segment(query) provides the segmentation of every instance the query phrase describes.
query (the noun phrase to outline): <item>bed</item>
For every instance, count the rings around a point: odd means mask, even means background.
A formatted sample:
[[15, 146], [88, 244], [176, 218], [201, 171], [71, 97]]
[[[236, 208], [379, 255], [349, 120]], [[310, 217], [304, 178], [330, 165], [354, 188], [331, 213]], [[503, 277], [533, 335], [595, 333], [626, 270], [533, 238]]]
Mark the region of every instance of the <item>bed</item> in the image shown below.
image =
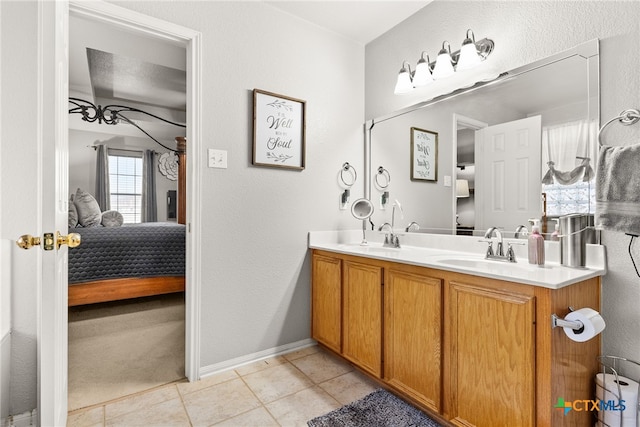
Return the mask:
[[81, 245], [69, 251], [69, 292], [68, 305], [73, 306], [184, 291], [185, 285], [185, 225], [181, 224], [159, 222], [155, 223], [129, 224], [118, 227], [100, 227], [80, 228], [73, 230], [81, 235], [82, 241]]
[[68, 273], [69, 279], [68, 306], [74, 306], [164, 294], [185, 291], [185, 281], [186, 163], [186, 138], [177, 137], [178, 172], [177, 223], [161, 222], [134, 224], [126, 224], [119, 227], [101, 227], [75, 228], [71, 231], [81, 234], [81, 245], [69, 250]]

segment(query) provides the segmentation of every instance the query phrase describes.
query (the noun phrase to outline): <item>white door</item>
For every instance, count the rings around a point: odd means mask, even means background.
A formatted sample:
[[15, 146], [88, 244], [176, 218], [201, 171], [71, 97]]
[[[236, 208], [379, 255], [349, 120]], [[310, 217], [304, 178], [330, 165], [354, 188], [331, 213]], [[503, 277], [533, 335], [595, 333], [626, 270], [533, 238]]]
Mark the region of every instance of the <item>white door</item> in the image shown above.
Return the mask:
[[38, 219], [36, 223], [37, 230], [24, 230], [35, 235], [36, 240], [22, 239], [23, 247], [35, 244], [30, 250], [36, 270], [38, 315], [37, 324], [37, 374], [38, 378], [37, 391], [39, 426], [65, 426], [67, 417], [67, 245], [58, 245], [60, 239], [66, 238], [67, 228], [68, 161], [67, 156], [67, 99], [68, 95], [67, 80], [68, 61], [67, 54], [68, 3], [64, 2], [38, 2], [38, 70], [37, 119], [35, 123], [37, 130], [37, 164], [36, 168], [38, 189], [37, 202]]
[[540, 167], [541, 147], [541, 116], [535, 116], [528, 118], [487, 127], [476, 131], [476, 184], [475, 191], [476, 213], [476, 228], [485, 229], [494, 226], [504, 227], [505, 231], [514, 231], [518, 225], [526, 225], [529, 218], [540, 218], [542, 214], [541, 191], [541, 171]]

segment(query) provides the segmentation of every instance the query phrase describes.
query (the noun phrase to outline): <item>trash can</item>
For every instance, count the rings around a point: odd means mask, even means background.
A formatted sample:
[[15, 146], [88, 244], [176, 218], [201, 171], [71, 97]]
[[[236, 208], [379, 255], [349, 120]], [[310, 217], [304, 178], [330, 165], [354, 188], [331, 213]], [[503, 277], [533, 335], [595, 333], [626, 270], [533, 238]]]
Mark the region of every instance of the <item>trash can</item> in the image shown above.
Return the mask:
[[559, 217], [560, 239], [560, 246], [561, 264], [570, 267], [584, 267], [586, 258], [586, 243], [595, 243], [595, 230], [589, 222], [590, 216], [585, 214], [570, 214]]

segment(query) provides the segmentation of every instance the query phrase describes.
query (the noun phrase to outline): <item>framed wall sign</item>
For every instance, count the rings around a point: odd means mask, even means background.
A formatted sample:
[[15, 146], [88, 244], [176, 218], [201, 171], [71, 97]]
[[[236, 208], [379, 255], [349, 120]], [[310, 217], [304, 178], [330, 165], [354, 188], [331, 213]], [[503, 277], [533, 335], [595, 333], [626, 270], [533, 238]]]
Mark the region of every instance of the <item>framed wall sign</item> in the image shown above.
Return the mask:
[[253, 89], [253, 151], [252, 164], [258, 166], [265, 166], [301, 170], [305, 169], [305, 115], [306, 101], [256, 89]]
[[416, 181], [437, 181], [437, 165], [438, 133], [414, 127], [411, 127], [411, 158], [410, 179]]

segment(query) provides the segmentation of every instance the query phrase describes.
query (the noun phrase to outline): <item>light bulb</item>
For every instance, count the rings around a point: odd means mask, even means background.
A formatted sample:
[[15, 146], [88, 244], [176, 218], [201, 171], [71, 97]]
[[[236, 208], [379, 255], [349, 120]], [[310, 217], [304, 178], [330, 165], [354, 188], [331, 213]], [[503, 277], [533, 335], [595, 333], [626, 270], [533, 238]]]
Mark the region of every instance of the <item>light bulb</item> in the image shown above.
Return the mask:
[[433, 72], [433, 76], [434, 80], [445, 78], [450, 76], [455, 73], [453, 66], [452, 59], [450, 53], [450, 49], [447, 49], [444, 47], [445, 43], [448, 44], [448, 42], [443, 42], [443, 48], [439, 52]]
[[427, 55], [427, 60], [421, 57], [417, 64], [415, 73], [413, 83], [415, 87], [424, 86], [432, 82], [433, 79], [429, 65], [428, 57]]
[[409, 70], [403, 66], [400, 71], [398, 75], [397, 81], [394, 92], [396, 94], [404, 94], [409, 92], [413, 90], [413, 86], [411, 78], [411, 74]]
[[475, 43], [471, 39], [466, 38], [463, 42], [460, 52], [456, 68], [457, 71], [461, 71], [470, 69], [476, 66], [481, 62], [481, 58], [477, 50]]

